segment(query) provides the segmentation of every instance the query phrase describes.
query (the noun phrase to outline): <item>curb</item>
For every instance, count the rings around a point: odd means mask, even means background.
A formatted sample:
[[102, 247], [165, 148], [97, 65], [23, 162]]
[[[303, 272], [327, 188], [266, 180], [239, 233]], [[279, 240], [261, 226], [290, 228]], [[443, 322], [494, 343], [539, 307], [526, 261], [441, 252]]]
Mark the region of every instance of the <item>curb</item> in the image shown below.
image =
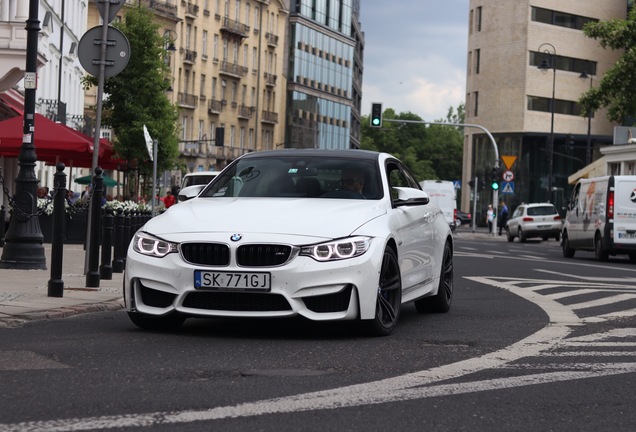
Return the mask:
[[0, 328], [18, 328], [23, 326], [28, 323], [36, 321], [58, 319], [66, 318], [86, 313], [119, 310], [124, 309], [124, 305], [123, 296], [106, 301], [97, 303], [90, 303], [39, 311], [35, 311], [3, 318], [0, 318]]

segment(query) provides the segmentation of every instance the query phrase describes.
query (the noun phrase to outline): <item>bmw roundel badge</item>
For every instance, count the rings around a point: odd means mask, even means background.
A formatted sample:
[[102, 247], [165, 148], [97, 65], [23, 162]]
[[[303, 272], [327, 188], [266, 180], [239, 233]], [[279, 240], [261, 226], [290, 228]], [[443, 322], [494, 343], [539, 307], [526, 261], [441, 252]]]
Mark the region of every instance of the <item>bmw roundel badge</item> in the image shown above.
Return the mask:
[[230, 237], [231, 241], [237, 242], [235, 241], [240, 241], [242, 239], [242, 235], [240, 234], [234, 234]]

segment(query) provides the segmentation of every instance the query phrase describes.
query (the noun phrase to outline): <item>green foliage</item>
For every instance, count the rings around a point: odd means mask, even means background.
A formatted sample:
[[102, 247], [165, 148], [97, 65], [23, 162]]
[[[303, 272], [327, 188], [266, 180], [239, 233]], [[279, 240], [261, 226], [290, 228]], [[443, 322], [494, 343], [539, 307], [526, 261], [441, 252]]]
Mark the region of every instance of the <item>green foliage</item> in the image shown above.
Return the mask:
[[596, 86], [585, 93], [579, 101], [583, 109], [582, 115], [587, 116], [591, 112], [604, 107], [608, 108], [608, 119], [615, 122], [623, 123], [626, 119], [636, 117], [636, 100], [633, 96], [633, 90], [636, 86], [636, 75], [633, 70], [636, 66], [636, 8], [631, 8], [626, 20], [613, 19], [613, 20], [588, 23], [584, 28], [585, 35], [598, 41], [603, 48], [615, 50], [624, 49], [625, 53], [607, 72]]
[[[115, 136], [115, 149], [122, 158], [129, 161], [136, 161], [140, 173], [145, 176], [152, 174], [153, 165], [150, 160], [143, 133], [143, 125], [146, 125], [151, 136], [158, 140], [157, 168], [159, 172], [174, 168], [178, 155], [178, 110], [164, 94], [171, 83], [170, 70], [165, 61], [166, 52], [164, 48], [165, 40], [158, 32], [160, 26], [153, 21], [153, 14], [146, 7], [132, 7], [127, 12], [122, 21], [114, 25], [127, 36], [131, 49], [129, 63], [121, 73], [104, 81], [104, 92], [109, 96], [103, 103], [103, 122], [113, 128]], [[95, 86], [97, 81], [94, 77], [86, 80]]]
[[[368, 116], [363, 116], [361, 148], [389, 153], [399, 158], [411, 169], [418, 181], [439, 179], [448, 180], [460, 179], [462, 175], [463, 147], [463, 128], [443, 125], [428, 125], [416, 123], [403, 123], [391, 121], [383, 121], [383, 128], [370, 128]], [[445, 123], [462, 124], [464, 120], [464, 107], [461, 103], [456, 110], [451, 107], [445, 120], [437, 120], [431, 123]], [[390, 107], [383, 112], [383, 120], [398, 120], [422, 121], [421, 117], [409, 112], [397, 114]]]

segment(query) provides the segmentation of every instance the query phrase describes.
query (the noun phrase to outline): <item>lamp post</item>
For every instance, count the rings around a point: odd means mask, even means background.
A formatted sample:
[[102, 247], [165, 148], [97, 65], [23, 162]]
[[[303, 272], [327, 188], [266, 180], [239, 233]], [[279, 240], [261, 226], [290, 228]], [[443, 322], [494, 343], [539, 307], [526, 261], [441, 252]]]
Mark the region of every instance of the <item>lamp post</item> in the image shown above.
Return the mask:
[[25, 76], [24, 81], [25, 92], [23, 138], [18, 159], [19, 170], [16, 180], [16, 190], [10, 226], [5, 238], [5, 243], [0, 261], [0, 269], [46, 269], [46, 260], [44, 252], [43, 238], [36, 212], [37, 206], [36, 192], [38, 181], [35, 172], [35, 166], [37, 159], [36, 150], [34, 142], [34, 119], [36, 100], [37, 74], [38, 35], [40, 30], [38, 15], [39, 0], [30, 0], [29, 7], [29, 16], [26, 22], [27, 40]]
[[[587, 111], [588, 123], [587, 135], [586, 152], [586, 165], [589, 165], [592, 161], [591, 133], [591, 123], [592, 113], [588, 106], [587, 108], [588, 112]], [[583, 71], [580, 75], [581, 80], [587, 80], [589, 77], [590, 83], [590, 90], [592, 89], [593, 79], [592, 75], [588, 75], [586, 71]]]
[[551, 195], [553, 176], [554, 137], [554, 124], [555, 102], [556, 65], [556, 49], [552, 44], [544, 43], [539, 46], [538, 51], [550, 56], [549, 57], [549, 62], [544, 58], [538, 67], [544, 75], [551, 67], [553, 71], [552, 96], [550, 105], [551, 111], [551, 126], [547, 149], [548, 163], [548, 183], [547, 187], [548, 195], [548, 201], [550, 201]]

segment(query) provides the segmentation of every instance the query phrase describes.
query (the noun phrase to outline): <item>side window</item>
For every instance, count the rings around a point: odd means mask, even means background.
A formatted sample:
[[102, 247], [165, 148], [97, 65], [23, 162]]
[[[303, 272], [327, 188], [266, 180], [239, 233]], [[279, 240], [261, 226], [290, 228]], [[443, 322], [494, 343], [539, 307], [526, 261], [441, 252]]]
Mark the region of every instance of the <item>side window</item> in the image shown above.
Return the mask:
[[412, 187], [409, 182], [401, 168], [398, 164], [394, 163], [388, 163], [387, 166], [387, 177], [389, 181], [390, 193], [392, 199], [398, 199], [398, 193], [392, 188], [399, 187]]

